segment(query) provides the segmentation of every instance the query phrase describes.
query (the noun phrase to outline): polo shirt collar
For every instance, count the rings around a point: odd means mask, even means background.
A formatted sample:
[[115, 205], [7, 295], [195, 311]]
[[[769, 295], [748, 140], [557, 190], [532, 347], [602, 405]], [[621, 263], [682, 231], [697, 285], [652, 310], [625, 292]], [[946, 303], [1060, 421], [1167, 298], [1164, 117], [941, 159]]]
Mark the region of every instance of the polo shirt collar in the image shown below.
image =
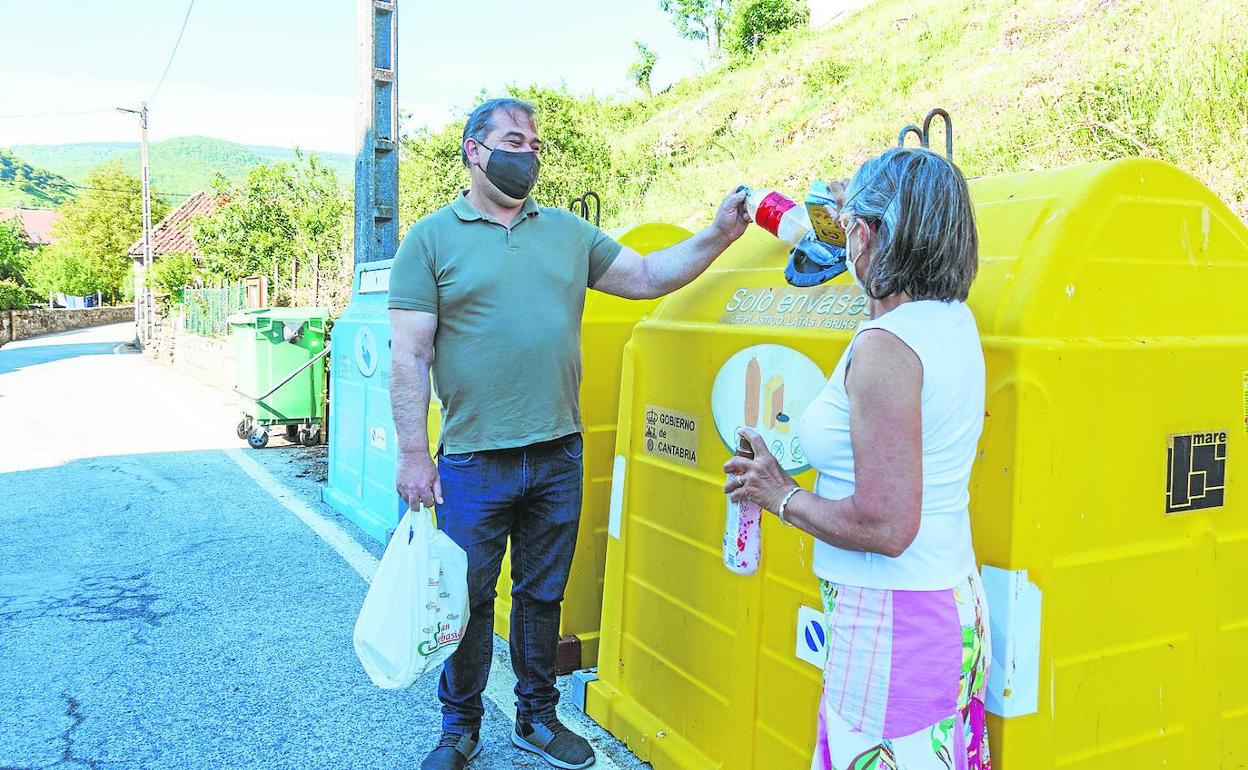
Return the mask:
[[[451, 204], [452, 209], [461, 220], [466, 222], [478, 220], [495, 221], [478, 211], [469, 201], [467, 197], [467, 191], [462, 191]], [[541, 212], [533, 199], [530, 195], [525, 200], [521, 209], [518, 219], [537, 215]]]

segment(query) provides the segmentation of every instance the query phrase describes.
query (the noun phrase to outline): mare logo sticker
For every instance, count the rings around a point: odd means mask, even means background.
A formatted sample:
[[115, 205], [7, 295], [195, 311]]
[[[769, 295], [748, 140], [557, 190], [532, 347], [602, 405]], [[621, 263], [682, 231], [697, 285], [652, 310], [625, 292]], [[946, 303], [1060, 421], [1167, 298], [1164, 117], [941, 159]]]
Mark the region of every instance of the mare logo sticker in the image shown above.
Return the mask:
[[1227, 430], [1210, 432], [1171, 434], [1167, 441], [1166, 513], [1169, 514], [1225, 506], [1225, 480], [1227, 449]]

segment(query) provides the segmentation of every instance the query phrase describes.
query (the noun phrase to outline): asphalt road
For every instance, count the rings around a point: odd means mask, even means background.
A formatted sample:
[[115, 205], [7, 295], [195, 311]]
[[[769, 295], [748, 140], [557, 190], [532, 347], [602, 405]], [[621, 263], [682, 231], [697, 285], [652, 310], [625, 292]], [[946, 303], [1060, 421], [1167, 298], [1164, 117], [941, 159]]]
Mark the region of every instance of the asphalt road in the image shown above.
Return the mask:
[[[324, 471], [325, 450], [295, 447], [276, 437], [264, 451], [248, 450], [234, 435], [237, 400], [127, 349], [132, 326], [122, 324], [10, 343], [0, 349], [0, 701], [0, 768], [400, 768], [417, 767], [440, 726], [434, 676], [403, 692], [373, 687], [354, 657], [350, 634], [367, 586], [365, 576], [383, 548], [318, 501], [317, 486]], [[470, 768], [547, 767], [541, 760], [511, 747], [510, 669], [501, 640], [496, 640], [496, 660], [487, 702], [485, 752]], [[565, 702], [560, 716], [594, 742], [603, 769], [646, 767], [617, 742]]]

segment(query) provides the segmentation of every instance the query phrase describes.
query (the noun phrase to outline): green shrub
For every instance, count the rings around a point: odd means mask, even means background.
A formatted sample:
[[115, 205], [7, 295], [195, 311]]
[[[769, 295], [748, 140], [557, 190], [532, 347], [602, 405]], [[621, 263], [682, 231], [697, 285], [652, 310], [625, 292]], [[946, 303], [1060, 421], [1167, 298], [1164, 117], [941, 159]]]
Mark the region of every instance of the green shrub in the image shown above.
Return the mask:
[[786, 30], [809, 24], [810, 12], [805, 0], [746, 0], [734, 8], [731, 21], [724, 33], [724, 46], [732, 60], [746, 59], [765, 44], [768, 38]]
[[851, 73], [851, 68], [838, 57], [827, 57], [816, 62], [807, 69], [803, 75], [802, 83], [805, 90], [810, 96], [822, 96], [831, 93], [848, 79]]
[[193, 257], [186, 253], [172, 253], [161, 257], [152, 264], [148, 285], [158, 295], [164, 295], [166, 299], [175, 297], [185, 287], [191, 284], [195, 277], [197, 272]]
[[31, 260], [32, 250], [26, 243], [23, 228], [19, 220], [15, 218], [0, 219], [0, 280], [8, 280], [19, 282], [24, 281], [24, 274]]
[[0, 279], [0, 310], [21, 309], [35, 301], [35, 297], [29, 289], [20, 285], [15, 281], [7, 279]]

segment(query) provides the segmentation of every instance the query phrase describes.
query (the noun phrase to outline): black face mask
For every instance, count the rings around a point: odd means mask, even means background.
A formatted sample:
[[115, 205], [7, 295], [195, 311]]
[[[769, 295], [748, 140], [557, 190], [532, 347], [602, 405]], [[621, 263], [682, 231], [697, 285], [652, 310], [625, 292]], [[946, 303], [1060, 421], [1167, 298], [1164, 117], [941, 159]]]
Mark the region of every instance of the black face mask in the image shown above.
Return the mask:
[[486, 178], [508, 197], [518, 200], [525, 200], [537, 181], [540, 168], [540, 160], [536, 152], [516, 152], [491, 148], [478, 141], [479, 145], [491, 151], [491, 155], [484, 171]]

